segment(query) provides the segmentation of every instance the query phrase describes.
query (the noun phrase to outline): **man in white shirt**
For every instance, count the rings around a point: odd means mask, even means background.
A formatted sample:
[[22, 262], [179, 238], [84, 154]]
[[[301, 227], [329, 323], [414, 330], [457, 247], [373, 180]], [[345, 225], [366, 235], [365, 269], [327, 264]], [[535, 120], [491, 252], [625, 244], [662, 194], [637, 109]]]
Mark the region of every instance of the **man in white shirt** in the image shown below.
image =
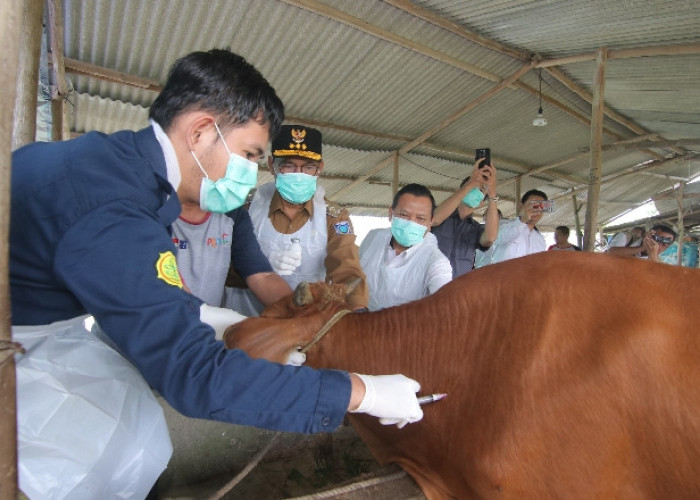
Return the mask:
[[546, 250], [546, 243], [544, 238], [536, 227], [543, 214], [542, 203], [548, 199], [544, 192], [537, 190], [529, 190], [522, 196], [520, 208], [520, 215], [514, 219], [507, 221], [502, 221], [494, 247], [492, 264]]
[[390, 307], [422, 298], [433, 293], [452, 279], [452, 268], [448, 259], [438, 248], [436, 237], [430, 232], [435, 208], [435, 201], [430, 191], [424, 186], [417, 184], [408, 184], [397, 193], [389, 210], [389, 217], [392, 223], [391, 228], [374, 229], [367, 234], [360, 247], [360, 262], [366, 275], [369, 288], [369, 310], [375, 310]]
[[629, 239], [625, 232], [622, 232], [615, 234], [608, 245], [607, 252], [619, 255], [632, 256], [640, 257], [643, 251], [642, 246], [645, 234], [644, 228], [640, 226], [635, 226], [630, 232]]

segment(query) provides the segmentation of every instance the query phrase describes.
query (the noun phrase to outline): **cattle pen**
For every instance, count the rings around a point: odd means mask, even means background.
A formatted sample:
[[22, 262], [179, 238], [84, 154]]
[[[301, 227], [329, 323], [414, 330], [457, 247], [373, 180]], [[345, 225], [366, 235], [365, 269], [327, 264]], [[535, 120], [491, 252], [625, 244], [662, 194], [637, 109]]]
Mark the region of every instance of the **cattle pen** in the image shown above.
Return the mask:
[[[356, 215], [385, 219], [393, 196], [402, 186], [416, 182], [428, 186], [438, 203], [446, 200], [473, 169], [475, 149], [489, 147], [498, 172], [497, 203], [505, 218], [517, 218], [521, 194], [535, 188], [547, 193], [558, 209], [542, 218], [542, 232], [566, 225], [586, 252], [601, 252], [613, 234], [627, 232], [634, 226], [668, 225], [678, 232], [677, 261], [682, 264], [685, 244], [695, 251], [695, 268], [700, 226], [700, 11], [692, 0], [651, 0], [632, 2], [485, 0], [230, 0], [214, 2], [183, 0], [3, 0], [0, 4], [2, 78], [0, 145], [0, 318], [1, 373], [0, 398], [0, 500], [20, 497], [15, 357], [24, 348], [13, 339], [9, 263], [12, 152], [30, 143], [68, 141], [95, 132], [106, 134], [150, 127], [149, 109], [168, 76], [168, 69], [178, 58], [193, 51], [227, 48], [241, 55], [261, 71], [285, 103], [285, 121], [318, 128], [323, 132], [326, 167], [320, 179], [330, 201]], [[279, 434], [259, 429], [184, 417], [158, 396], [174, 446], [173, 456], [149, 495], [150, 499], [242, 498], [425, 499], [415, 482], [395, 465], [380, 466], [348, 424], [329, 435]], [[259, 163], [258, 185], [274, 180], [266, 164]]]
[[179, 414], [162, 401], [170, 425], [175, 451], [170, 466], [158, 482], [158, 497], [165, 499], [213, 500], [218, 499], [253, 498], [301, 500], [320, 499], [347, 500], [421, 500], [425, 498], [416, 483], [396, 465], [380, 466], [351, 427], [345, 424], [333, 434], [310, 436], [290, 435], [191, 419]]

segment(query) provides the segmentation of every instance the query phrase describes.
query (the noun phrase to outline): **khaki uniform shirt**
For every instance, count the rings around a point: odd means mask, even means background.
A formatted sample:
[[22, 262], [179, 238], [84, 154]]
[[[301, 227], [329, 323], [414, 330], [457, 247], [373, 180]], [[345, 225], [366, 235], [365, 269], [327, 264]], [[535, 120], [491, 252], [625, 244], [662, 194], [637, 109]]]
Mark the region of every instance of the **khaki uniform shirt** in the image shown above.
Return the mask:
[[[335, 205], [331, 202], [326, 201], [326, 215], [328, 239], [325, 262], [326, 274], [326, 281], [336, 284], [347, 283], [360, 277], [360, 281], [347, 300], [352, 308], [368, 306], [369, 294], [365, 275], [360, 264], [358, 247], [355, 243], [356, 239], [348, 211]], [[277, 191], [272, 198], [268, 215], [275, 230], [283, 234], [291, 234], [299, 230], [303, 225], [307, 223], [313, 214], [313, 198], [305, 203], [294, 218], [290, 220], [283, 210], [282, 199]], [[230, 269], [227, 281], [227, 286], [241, 286], [241, 281], [236, 279]]]

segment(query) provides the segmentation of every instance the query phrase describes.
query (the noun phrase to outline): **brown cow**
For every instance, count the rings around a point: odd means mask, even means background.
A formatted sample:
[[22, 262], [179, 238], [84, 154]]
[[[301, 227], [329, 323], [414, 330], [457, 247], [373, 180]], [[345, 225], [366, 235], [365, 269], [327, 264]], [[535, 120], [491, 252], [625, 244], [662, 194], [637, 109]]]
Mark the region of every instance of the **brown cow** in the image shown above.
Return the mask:
[[[460, 277], [431, 296], [415, 302], [377, 312], [345, 315], [308, 353], [308, 366], [338, 368], [363, 374], [402, 373], [422, 383], [422, 393], [447, 392], [447, 399], [423, 407], [425, 418], [400, 430], [365, 415], [351, 415], [354, 426], [380, 463], [398, 462], [417, 482], [429, 499], [458, 498], [700, 498], [700, 271], [586, 252], [547, 252], [488, 266]], [[228, 346], [246, 349], [251, 355], [281, 360], [289, 348], [307, 343], [341, 305], [329, 295], [318, 303], [301, 308], [294, 319], [251, 318], [229, 328], [225, 337]], [[269, 311], [269, 315], [290, 316], [294, 309], [286, 302]]]

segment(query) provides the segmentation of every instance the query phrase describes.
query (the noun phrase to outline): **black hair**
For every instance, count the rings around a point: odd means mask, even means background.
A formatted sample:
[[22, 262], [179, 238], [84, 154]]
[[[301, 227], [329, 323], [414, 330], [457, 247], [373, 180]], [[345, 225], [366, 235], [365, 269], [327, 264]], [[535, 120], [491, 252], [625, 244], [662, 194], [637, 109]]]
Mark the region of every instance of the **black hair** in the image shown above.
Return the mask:
[[393, 199], [392, 206], [391, 205], [392, 210], [395, 210], [398, 204], [400, 197], [404, 194], [410, 194], [414, 196], [421, 197], [426, 197], [430, 199], [431, 203], [431, 217], [434, 216], [434, 212], [436, 207], [435, 199], [429, 189], [423, 185], [415, 183], [411, 183], [406, 185], [397, 192]]
[[570, 234], [570, 230], [568, 226], [557, 226], [554, 231], [558, 231], [568, 239], [568, 238]]
[[467, 176], [461, 183], [459, 187], [461, 188], [462, 187], [469, 181], [470, 177], [471, 176]]
[[182, 113], [197, 110], [207, 110], [219, 116], [218, 123], [222, 130], [228, 129], [232, 126], [245, 124], [251, 119], [258, 120], [262, 124], [269, 123], [269, 137], [276, 137], [284, 117], [284, 106], [272, 87], [258, 71], [242, 57], [225, 49], [213, 49], [206, 52], [193, 52], [177, 60], [171, 69], [163, 89], [150, 107], [149, 116], [167, 132], [176, 117]]
[[674, 242], [677, 238], [677, 233], [672, 229], [668, 226], [660, 224], [656, 225], [655, 225], [649, 230], [652, 231], [662, 231], [673, 235]]
[[528, 191], [523, 195], [521, 199], [521, 203], [523, 204], [527, 201], [529, 197], [534, 196], [539, 196], [543, 198], [544, 200], [548, 200], [548, 198], [546, 194], [539, 190], [533, 189]]

